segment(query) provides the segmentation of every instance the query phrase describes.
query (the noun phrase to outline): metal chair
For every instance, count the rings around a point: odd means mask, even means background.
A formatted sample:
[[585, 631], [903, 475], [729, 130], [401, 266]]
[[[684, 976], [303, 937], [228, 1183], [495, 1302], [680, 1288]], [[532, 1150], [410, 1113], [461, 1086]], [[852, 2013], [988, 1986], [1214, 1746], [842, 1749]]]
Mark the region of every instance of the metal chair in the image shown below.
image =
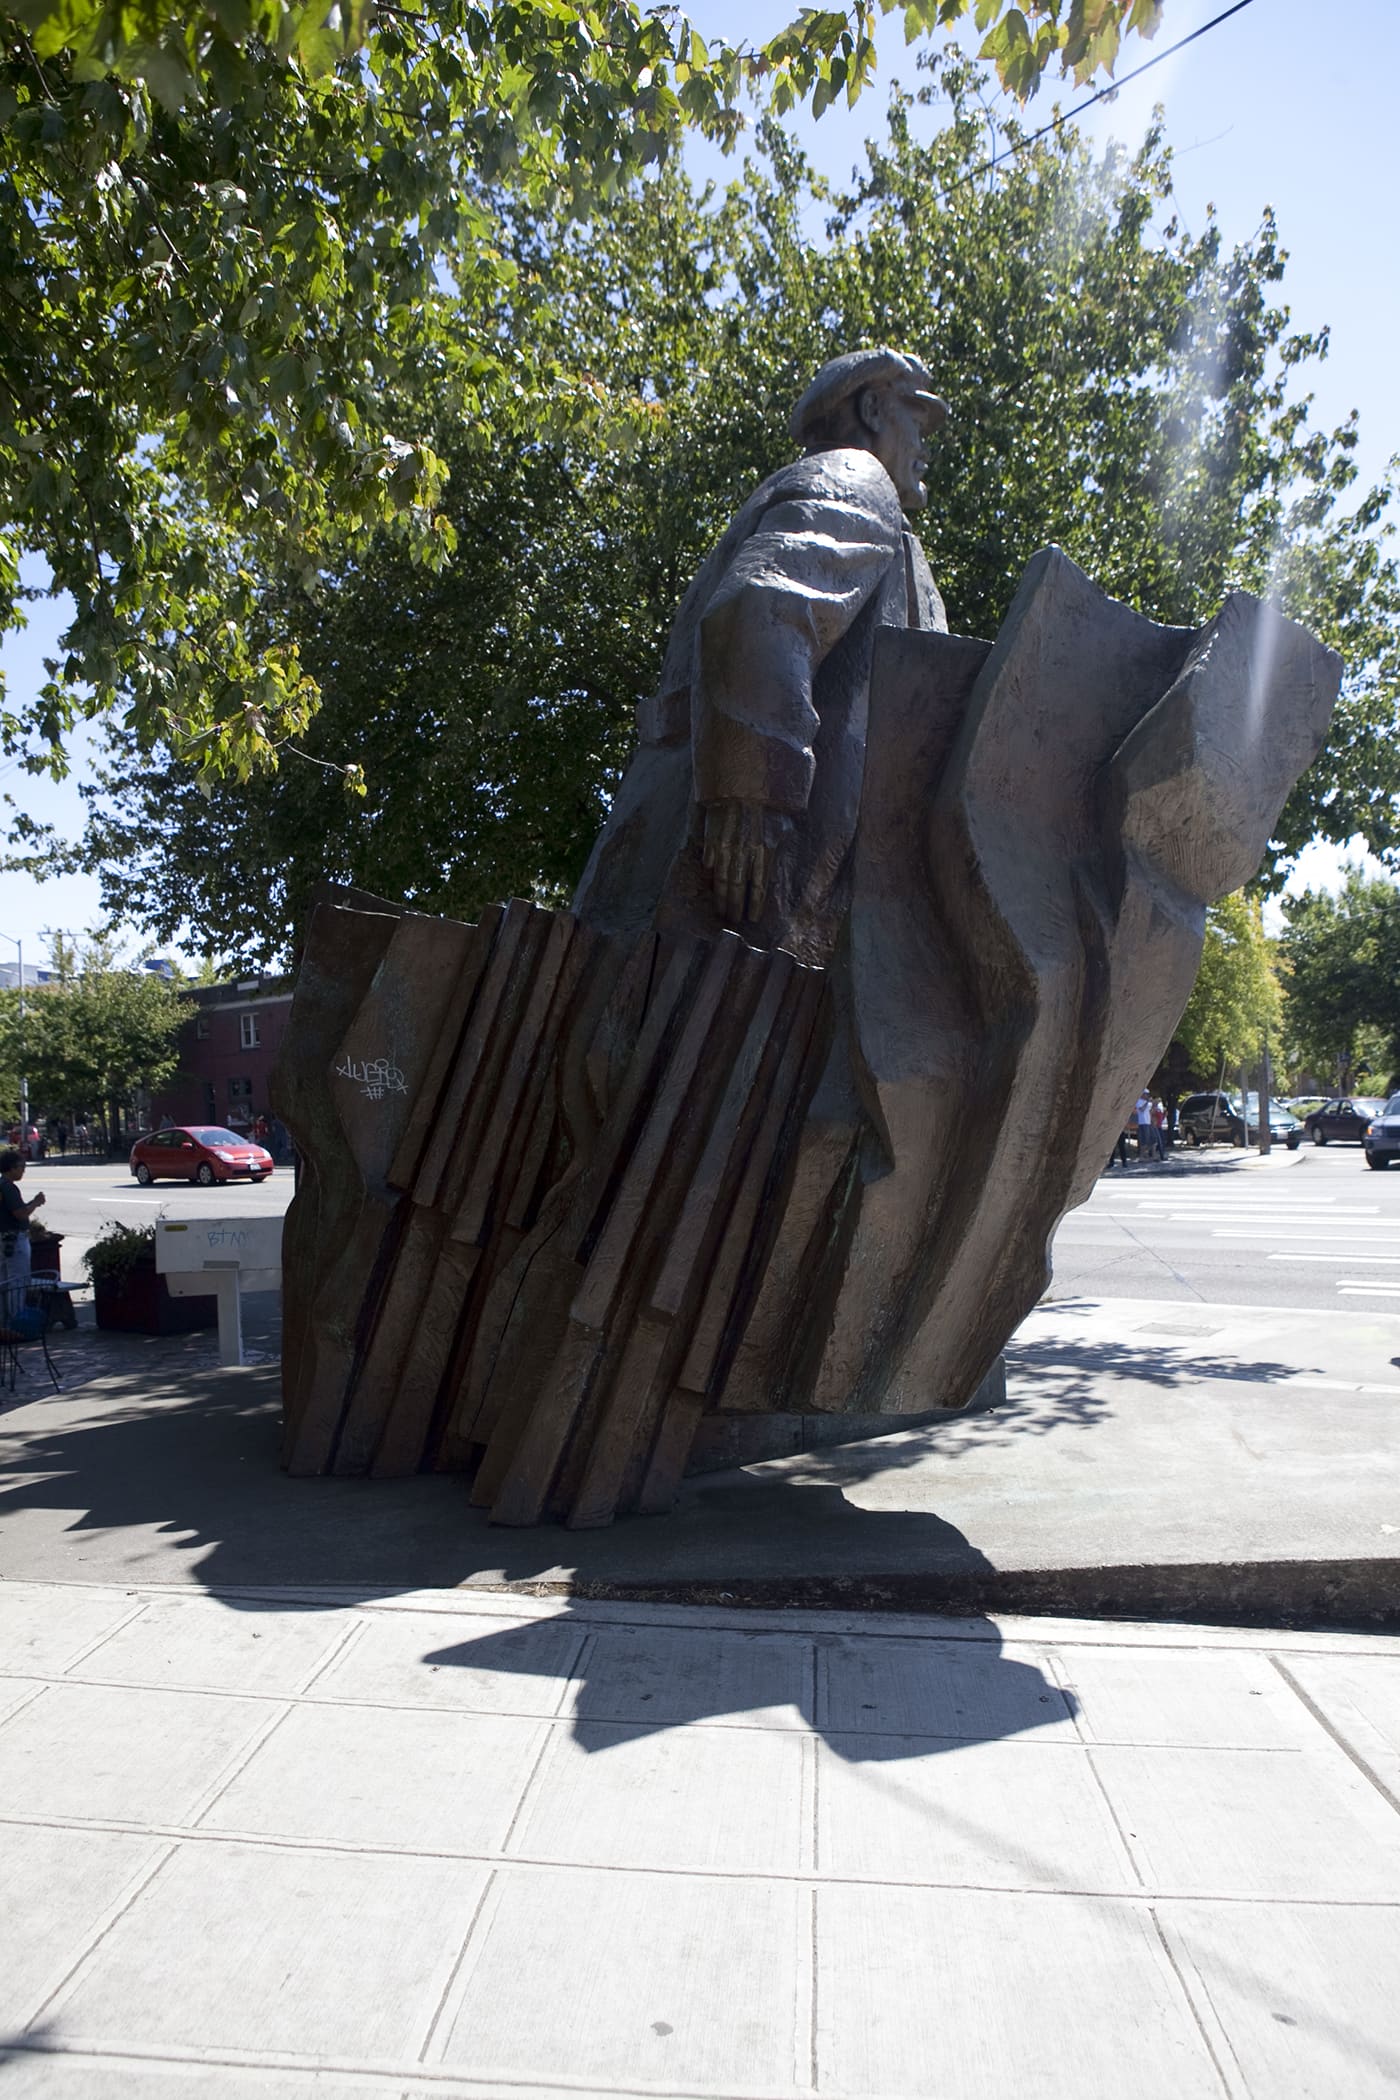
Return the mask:
[[20, 1359], [22, 1350], [38, 1346], [42, 1351], [45, 1367], [55, 1392], [60, 1390], [58, 1375], [48, 1347], [47, 1332], [53, 1316], [50, 1286], [44, 1278], [19, 1278], [11, 1274], [0, 1285], [0, 1388], [7, 1387], [13, 1395], [24, 1369]]
[[67, 1329], [76, 1329], [78, 1322], [71, 1296], [76, 1286], [65, 1281], [56, 1269], [31, 1269], [30, 1290], [48, 1312], [48, 1327], [61, 1326]]

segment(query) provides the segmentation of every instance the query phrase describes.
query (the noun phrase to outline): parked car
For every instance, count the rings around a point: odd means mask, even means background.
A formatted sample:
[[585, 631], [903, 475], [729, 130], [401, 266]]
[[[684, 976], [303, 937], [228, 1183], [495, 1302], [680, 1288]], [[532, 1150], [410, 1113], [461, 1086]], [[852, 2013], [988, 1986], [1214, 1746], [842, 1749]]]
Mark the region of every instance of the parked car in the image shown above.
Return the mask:
[[1385, 1111], [1385, 1104], [1381, 1099], [1357, 1097], [1343, 1098], [1339, 1097], [1325, 1102], [1305, 1118], [1304, 1130], [1319, 1147], [1332, 1141], [1362, 1143], [1368, 1122]]
[[137, 1182], [144, 1186], [159, 1178], [177, 1178], [207, 1186], [245, 1176], [259, 1183], [273, 1171], [274, 1159], [265, 1148], [220, 1126], [168, 1127], [137, 1140], [130, 1153], [130, 1168]]
[[[1178, 1107], [1177, 1139], [1188, 1147], [1210, 1142], [1253, 1143], [1258, 1139], [1259, 1102], [1257, 1094], [1251, 1092], [1242, 1098], [1217, 1091], [1187, 1096]], [[1303, 1126], [1287, 1110], [1270, 1103], [1269, 1127], [1271, 1140], [1296, 1151], [1303, 1140]]]
[[1378, 1104], [1379, 1112], [1368, 1124], [1362, 1136], [1368, 1168], [1387, 1169], [1393, 1159], [1400, 1158], [1400, 1093], [1396, 1093], [1385, 1104]]

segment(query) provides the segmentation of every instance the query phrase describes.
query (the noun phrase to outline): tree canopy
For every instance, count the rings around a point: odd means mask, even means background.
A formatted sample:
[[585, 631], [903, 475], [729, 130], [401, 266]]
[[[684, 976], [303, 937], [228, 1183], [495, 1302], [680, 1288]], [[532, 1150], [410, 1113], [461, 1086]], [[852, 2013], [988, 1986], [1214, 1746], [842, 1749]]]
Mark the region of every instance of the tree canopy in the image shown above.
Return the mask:
[[[632, 708], [656, 678], [670, 617], [704, 553], [756, 479], [789, 457], [788, 410], [817, 364], [850, 344], [886, 340], [920, 352], [952, 403], [919, 525], [957, 630], [991, 635], [1032, 552], [1056, 540], [1109, 590], [1167, 622], [1203, 621], [1232, 586], [1281, 587], [1288, 607], [1344, 651], [1349, 678], [1334, 740], [1285, 813], [1280, 846], [1363, 827], [1379, 847], [1394, 843], [1397, 577], [1377, 533], [1382, 495], [1345, 507], [1355, 430], [1313, 431], [1304, 386], [1326, 332], [1294, 330], [1276, 292], [1285, 262], [1271, 217], [1237, 250], [1170, 221], [1171, 152], [1157, 133], [1135, 155], [1097, 154], [1068, 126], [979, 181], [988, 147], [975, 70], [949, 57], [917, 95], [894, 97], [887, 130], [849, 193], [833, 193], [773, 125], [741, 181], [723, 195], [698, 194], [678, 169], [626, 187], [605, 217], [579, 223], [565, 209], [501, 203], [501, 245], [515, 286], [503, 326], [554, 369], [587, 372], [600, 402], [632, 404], [627, 415], [483, 428], [451, 380], [423, 379], [433, 452], [451, 466], [442, 508], [458, 543], [450, 566], [427, 570], [389, 533], [305, 580], [295, 565], [250, 582], [245, 646], [294, 650], [325, 696], [298, 746], [313, 759], [237, 785], [199, 781], [188, 761], [118, 733], [105, 781], [93, 784], [85, 864], [101, 871], [108, 903], [167, 938], [253, 962], [285, 959], [311, 884], [326, 874], [438, 911], [468, 914], [510, 892], [557, 899], [572, 887], [631, 739]], [[368, 782], [363, 800], [343, 794], [345, 766]], [[926, 143], [914, 135], [931, 110], [946, 120]]]
[[1337, 896], [1307, 890], [1301, 897], [1285, 899], [1286, 922], [1280, 945], [1287, 992], [1287, 1032], [1291, 1062], [1309, 1068], [1321, 1082], [1342, 1090], [1356, 1085], [1358, 1065], [1366, 1064], [1376, 1084], [1392, 1073], [1400, 1084], [1400, 886], [1383, 878], [1371, 878], [1351, 866]]
[[0, 992], [0, 1079], [9, 1112], [18, 1107], [18, 1078], [23, 1072], [33, 1113], [107, 1115], [110, 1106], [127, 1107], [136, 1086], [157, 1086], [176, 1069], [176, 1034], [191, 1009], [174, 984], [158, 975], [121, 965], [110, 942], [96, 938], [79, 947], [56, 935], [51, 946], [55, 981], [24, 989], [22, 1016], [18, 989]]
[[[427, 402], [441, 388], [482, 432], [567, 420], [595, 401], [589, 376], [506, 326], [521, 297], [519, 265], [502, 233], [500, 193], [582, 214], [669, 152], [688, 124], [732, 142], [751, 91], [775, 110], [857, 96], [874, 63], [874, 27], [895, 0], [855, 0], [848, 10], [809, 8], [760, 48], [708, 47], [680, 12], [624, 0], [379, 0], [224, 0], [181, 6], [145, 0], [8, 0], [0, 14], [0, 278], [7, 318], [0, 349], [0, 632], [23, 622], [22, 556], [42, 556], [53, 591], [71, 594], [75, 615], [41, 689], [0, 711], [4, 745], [61, 772], [74, 720], [116, 709], [147, 749], [161, 742], [210, 776], [244, 777], [303, 732], [320, 696], [291, 635], [253, 634], [257, 588], [270, 560], [297, 562], [307, 576], [389, 534], [415, 563], [439, 566], [454, 544]], [[1153, 33], [1161, 6], [1148, 0], [899, 0], [910, 36], [972, 18], [1005, 82], [1024, 95], [1054, 61], [1077, 80], [1112, 67], [1124, 32]]]
[[1262, 1043], [1269, 1040], [1277, 1051], [1283, 1004], [1272, 945], [1264, 933], [1259, 902], [1240, 892], [1209, 908], [1201, 963], [1193, 991], [1175, 1035], [1190, 1068], [1205, 1086], [1219, 1086], [1222, 1070], [1228, 1084], [1240, 1063], [1255, 1063]]

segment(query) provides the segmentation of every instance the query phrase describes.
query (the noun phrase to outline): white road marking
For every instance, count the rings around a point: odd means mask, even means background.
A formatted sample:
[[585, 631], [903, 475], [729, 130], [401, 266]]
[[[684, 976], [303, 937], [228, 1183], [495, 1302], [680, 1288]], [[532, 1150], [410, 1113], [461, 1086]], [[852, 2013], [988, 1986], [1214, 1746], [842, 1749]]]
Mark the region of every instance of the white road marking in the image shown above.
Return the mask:
[[1188, 1208], [1179, 1198], [1175, 1203], [1144, 1203], [1138, 1212], [1123, 1212], [1123, 1216], [1139, 1216], [1143, 1218], [1290, 1218], [1379, 1218], [1382, 1209], [1378, 1202], [1350, 1205], [1343, 1210], [1331, 1210], [1321, 1203], [1195, 1203]]
[[[1318, 1232], [1293, 1232], [1286, 1228], [1272, 1228], [1264, 1226], [1250, 1231], [1225, 1228], [1213, 1229], [1212, 1236], [1219, 1239], [1254, 1242], [1260, 1239], [1277, 1240], [1315, 1241], [1325, 1235]], [[1379, 1235], [1346, 1232], [1342, 1233], [1328, 1233], [1325, 1237], [1334, 1242], [1360, 1246], [1390, 1246], [1400, 1244], [1400, 1236], [1395, 1232]]]
[[1075, 1220], [1101, 1228], [1111, 1225], [1122, 1228], [1226, 1231], [1232, 1228], [1238, 1234], [1271, 1230], [1274, 1226], [1330, 1233], [1337, 1237], [1363, 1235], [1371, 1228], [1381, 1232], [1400, 1231], [1400, 1220], [1379, 1216], [1352, 1219], [1274, 1211], [1255, 1215], [1232, 1212], [1206, 1212], [1190, 1214], [1080, 1212], [1067, 1214], [1066, 1224]]
[[1233, 1226], [1240, 1227], [1267, 1225], [1271, 1220], [1287, 1226], [1334, 1228], [1341, 1231], [1374, 1229], [1387, 1230], [1400, 1225], [1400, 1218], [1393, 1220], [1380, 1214], [1350, 1214], [1297, 1212], [1275, 1209], [1267, 1212], [1251, 1213], [1224, 1211], [1172, 1214], [1164, 1221], [1191, 1224], [1213, 1223], [1223, 1227]]
[[1085, 1214], [1102, 1222], [1193, 1226], [1205, 1224], [1247, 1226], [1272, 1222], [1302, 1226], [1334, 1227], [1338, 1229], [1400, 1226], [1400, 1218], [1380, 1213], [1313, 1213], [1305, 1210], [1295, 1211], [1276, 1207], [1266, 1211], [1250, 1212], [1227, 1208], [1186, 1212], [1155, 1212], [1091, 1211]]
[[[1187, 1189], [1179, 1185], [1158, 1184], [1135, 1187], [1098, 1187], [1091, 1200], [1107, 1203], [1138, 1203], [1169, 1207], [1191, 1204], [1212, 1204], [1256, 1206], [1294, 1200], [1305, 1207], [1347, 1207], [1360, 1204], [1359, 1187], [1350, 1197], [1310, 1190], [1305, 1192], [1296, 1190], [1288, 1197], [1270, 1188], [1233, 1186], [1216, 1189]], [[1375, 1208], [1368, 1198], [1367, 1208]]]
[[1400, 1264], [1400, 1254], [1386, 1255], [1370, 1255], [1351, 1252], [1335, 1254], [1282, 1252], [1268, 1254], [1269, 1261], [1345, 1264]]
[[1338, 1281], [1336, 1287], [1340, 1293], [1358, 1295], [1400, 1295], [1400, 1284], [1389, 1285], [1379, 1282], [1349, 1281]]
[[[1388, 1384], [1358, 1383], [1301, 1376], [1280, 1383], [1274, 1390], [1327, 1390], [1374, 1396], [1400, 1397], [1400, 1385]], [[1381, 1284], [1353, 1285], [1356, 1290], [1392, 1292], [1395, 1287]]]
[[1274, 1211], [1256, 1214], [1230, 1212], [1108, 1214], [1090, 1213], [1093, 1222], [1146, 1226], [1225, 1229], [1231, 1227], [1241, 1230], [1267, 1228], [1272, 1222], [1283, 1226], [1337, 1231], [1379, 1229], [1400, 1229], [1400, 1221], [1377, 1215], [1347, 1218]]

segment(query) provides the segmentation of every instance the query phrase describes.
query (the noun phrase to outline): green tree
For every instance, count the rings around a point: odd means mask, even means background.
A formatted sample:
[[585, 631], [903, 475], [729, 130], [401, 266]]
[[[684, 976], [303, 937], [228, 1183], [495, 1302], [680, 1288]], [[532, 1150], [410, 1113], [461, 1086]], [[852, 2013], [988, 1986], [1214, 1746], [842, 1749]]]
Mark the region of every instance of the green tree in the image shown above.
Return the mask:
[[[643, 404], [624, 432], [598, 423], [502, 434], [485, 447], [473, 422], [438, 397], [432, 444], [453, 468], [445, 502], [459, 546], [450, 570], [426, 573], [391, 539], [323, 574], [312, 597], [291, 576], [257, 594], [249, 634], [290, 635], [326, 698], [301, 747], [315, 760], [236, 787], [203, 784], [170, 754], [153, 766], [135, 737], [117, 736], [107, 779], [93, 785], [85, 864], [101, 871], [108, 907], [136, 914], [152, 933], [256, 962], [286, 959], [309, 887], [325, 874], [437, 911], [468, 915], [512, 891], [553, 900], [572, 887], [631, 739], [633, 705], [654, 683], [669, 621], [690, 574], [756, 477], [790, 456], [789, 405], [822, 359], [861, 340], [902, 342], [928, 358], [955, 410], [936, 455], [921, 531], [958, 630], [994, 633], [1029, 554], [1054, 539], [1113, 591], [1165, 621], [1202, 621], [1234, 583], [1260, 582], [1277, 563], [1277, 533], [1302, 552], [1315, 544], [1341, 619], [1395, 578], [1338, 508], [1355, 433], [1313, 434], [1288, 394], [1322, 337], [1292, 332], [1273, 295], [1283, 264], [1271, 219], [1239, 250], [1152, 224], [1170, 194], [1170, 152], [1155, 134], [1138, 154], [1095, 157], [1070, 127], [1017, 157], [994, 188], [969, 182], [988, 150], [974, 70], [950, 60], [921, 92], [947, 101], [951, 121], [928, 146], [914, 141], [909, 98], [895, 97], [888, 132], [851, 195], [833, 195], [773, 126], [762, 134], [764, 155], [724, 197], [698, 196], [674, 169], [626, 191], [606, 218], [579, 225], [517, 205], [507, 217], [516, 332], [561, 369], [588, 371], [601, 395]], [[1397, 691], [1379, 673], [1355, 711], [1350, 685], [1334, 747], [1299, 794], [1298, 833], [1326, 827], [1340, 777]], [[337, 768], [362, 770], [368, 797], [348, 801]], [[1377, 727], [1376, 779], [1400, 784]], [[829, 214], [829, 241], [804, 232], [819, 210]]]
[[1264, 932], [1259, 901], [1239, 891], [1209, 909], [1201, 963], [1193, 991], [1175, 1036], [1196, 1076], [1207, 1086], [1219, 1086], [1222, 1069], [1227, 1085], [1240, 1063], [1254, 1063], [1265, 1040], [1277, 1045], [1283, 1014], [1282, 996], [1272, 946]]
[[1400, 1072], [1400, 888], [1384, 878], [1370, 878], [1351, 866], [1337, 895], [1311, 891], [1284, 901], [1286, 923], [1280, 946], [1287, 987], [1287, 1032], [1292, 1062], [1311, 1069], [1324, 1082], [1343, 1090], [1357, 1084], [1357, 1066], [1367, 1064], [1374, 1082]]
[[[437, 508], [445, 475], [422, 412], [434, 384], [483, 435], [574, 415], [591, 399], [584, 373], [541, 355], [510, 326], [520, 287], [501, 233], [502, 194], [583, 213], [669, 150], [688, 123], [732, 141], [740, 122], [737, 97], [758, 86], [774, 110], [857, 95], [874, 62], [874, 0], [840, 11], [809, 9], [760, 49], [708, 48], [680, 13], [627, 0], [428, 0], [412, 9], [353, 0], [221, 0], [209, 7], [85, 0], [11, 0], [0, 14], [0, 281], [7, 319], [0, 345], [0, 632], [23, 622], [22, 555], [37, 554], [76, 610], [61, 653], [34, 698], [0, 715], [4, 744], [59, 772], [73, 721], [117, 707], [145, 748], [161, 740], [208, 775], [241, 778], [303, 732], [319, 697], [291, 636], [250, 633], [259, 578], [277, 554], [307, 577], [387, 530], [430, 568], [450, 555], [451, 525]], [[974, 13], [1005, 81], [1024, 95], [1054, 58], [1077, 79], [1113, 64], [1124, 29], [1154, 30], [1157, 0], [903, 0], [911, 36]]]
[[19, 1070], [27, 1077], [33, 1114], [102, 1114], [114, 1139], [139, 1090], [155, 1088], [176, 1069], [175, 1037], [191, 1009], [175, 985], [159, 976], [120, 965], [110, 941], [94, 936], [81, 949], [61, 936], [53, 936], [54, 982], [26, 989], [21, 1020], [18, 991], [0, 992], [0, 1070], [13, 1090], [7, 1106], [17, 1108]]
[[[225, 100], [246, 83], [250, 47], [258, 45], [316, 77], [368, 46], [373, 64], [385, 21], [400, 10], [359, 0], [338, 9], [294, 0], [241, 0], [233, 6], [170, 5], [158, 0], [117, 9], [107, 0], [17, 0], [11, 11], [43, 59], [66, 54], [80, 79], [116, 78], [149, 85], [161, 101], [174, 108], [212, 96]], [[807, 91], [826, 90], [817, 110], [842, 92], [852, 100], [873, 66], [877, 5], [859, 4], [823, 14], [809, 9], [760, 49], [706, 48], [677, 9], [661, 11], [666, 38], [631, 53], [648, 58], [657, 108], [668, 109], [671, 91], [681, 112], [694, 116], [715, 91], [731, 92], [736, 77], [765, 80], [774, 75], [779, 114]], [[1021, 8], [986, 0], [878, 0], [878, 14], [901, 10], [908, 39], [971, 15], [986, 34], [981, 55], [994, 61], [1004, 85], [1025, 99], [1057, 59], [1062, 74], [1082, 84], [1100, 70], [1112, 74], [1125, 32], [1153, 36], [1163, 14], [1162, 0], [1024, 0]], [[533, 7], [455, 15], [427, 9], [413, 18], [440, 42], [469, 31], [468, 49], [499, 37], [525, 74], [513, 91], [553, 107], [571, 84], [552, 83], [553, 102], [541, 94], [542, 55], [588, 60], [602, 26], [618, 35], [618, 22], [573, 6]], [[604, 68], [597, 78], [616, 86]], [[624, 30], [638, 25], [622, 15]]]

